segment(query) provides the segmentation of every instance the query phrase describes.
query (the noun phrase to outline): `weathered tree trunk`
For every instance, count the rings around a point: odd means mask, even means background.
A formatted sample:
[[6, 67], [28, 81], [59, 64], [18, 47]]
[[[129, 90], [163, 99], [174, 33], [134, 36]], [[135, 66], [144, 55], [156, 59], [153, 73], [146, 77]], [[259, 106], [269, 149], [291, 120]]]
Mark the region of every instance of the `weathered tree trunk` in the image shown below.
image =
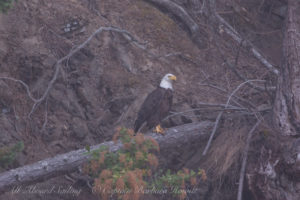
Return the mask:
[[[0, 193], [7, 191], [10, 188], [19, 185], [26, 184], [30, 184], [41, 181], [64, 174], [65, 173], [74, 171], [81, 165], [87, 162], [91, 156], [86, 149], [80, 149], [59, 155], [38, 162], [5, 172], [0, 174]], [[176, 159], [183, 159], [185, 152], [193, 151], [201, 140], [206, 140], [213, 125], [213, 122], [203, 121], [205, 122], [188, 124], [168, 129], [164, 136], [154, 133], [146, 134], [157, 140], [160, 146], [160, 157], [163, 165], [168, 165]], [[114, 144], [111, 140], [110, 142], [106, 142], [90, 147], [91, 151], [97, 149], [102, 146], [109, 146], [110, 151], [114, 152], [121, 148], [121, 143]]]
[[[209, 0], [204, 8], [204, 13], [209, 19], [214, 28], [221, 28], [238, 43], [244, 42], [241, 45], [245, 47], [266, 67], [275, 75], [278, 76], [278, 82], [273, 116], [281, 134], [273, 140], [269, 138], [264, 142], [256, 146], [258, 149], [253, 150], [250, 161], [248, 164], [245, 174], [246, 183], [244, 185], [243, 199], [268, 200], [296, 200], [300, 199], [300, 140], [293, 137], [285, 137], [288, 136], [300, 136], [300, 54], [300, 1], [294, 0], [289, 0], [288, 11], [286, 21], [286, 25], [283, 54], [284, 58], [281, 67], [280, 72], [259, 53], [249, 41], [244, 41], [237, 31], [219, 15], [216, 12], [216, 5], [214, 0]], [[197, 24], [190, 14], [170, 0], [158, 1], [160, 0], [144, 0], [154, 4], [158, 7], [171, 13], [189, 28], [190, 32], [193, 33], [194, 24]], [[223, 187], [221, 186], [212, 185], [212, 188]], [[212, 195], [211, 199], [216, 199]]]
[[283, 58], [278, 79], [276, 95], [274, 106], [273, 119], [277, 130], [276, 137], [273, 142], [268, 138], [260, 147], [257, 157], [249, 167], [247, 175], [248, 187], [255, 199], [260, 200], [296, 200], [300, 199], [300, 115], [300, 36], [300, 1], [296, 0], [288, 0], [288, 10], [286, 16], [283, 44]]
[[281, 67], [281, 75], [278, 79], [276, 99], [275, 98], [274, 115], [275, 123], [282, 135], [287, 135], [285, 136], [294, 135], [300, 135], [300, 22], [300, 2], [296, 0], [288, 0], [288, 12], [286, 16], [286, 28], [284, 36], [283, 47], [283, 59]]

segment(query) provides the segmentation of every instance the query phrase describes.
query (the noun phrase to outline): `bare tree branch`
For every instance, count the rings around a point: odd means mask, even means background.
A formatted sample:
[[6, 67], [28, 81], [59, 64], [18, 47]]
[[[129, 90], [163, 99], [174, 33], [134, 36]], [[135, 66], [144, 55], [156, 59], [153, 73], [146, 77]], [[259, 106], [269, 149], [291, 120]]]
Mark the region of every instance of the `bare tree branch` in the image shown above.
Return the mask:
[[[160, 8], [162, 8], [176, 17], [186, 26], [187, 26], [190, 33], [192, 37], [198, 46], [201, 47], [205, 46], [202, 38], [201, 37], [200, 29], [198, 25], [186, 11], [182, 7], [175, 3], [169, 0], [143, 0], [158, 6]], [[208, 8], [210, 9], [213, 16], [208, 16], [222, 31], [219, 32], [224, 32], [231, 36], [234, 40], [240, 44], [243, 40], [237, 31], [218, 14], [215, 9], [215, 1], [211, 0], [207, 2], [204, 0], [203, 5], [207, 4]], [[267, 60], [264, 57], [254, 46], [250, 41], [245, 40], [242, 44], [244, 48], [249, 48], [253, 55], [269, 70], [273, 73], [278, 76], [279, 75], [279, 71]], [[206, 11], [206, 15], [209, 15]]]
[[248, 134], [246, 142], [246, 145], [243, 154], [243, 158], [241, 170], [240, 172], [239, 183], [237, 198], [237, 200], [242, 200], [242, 195], [244, 179], [246, 167], [248, 155], [249, 148], [252, 136], [255, 130], [260, 123], [261, 123], [262, 119], [261, 119], [256, 122], [256, 123], [252, 128]]
[[9, 77], [0, 77], [0, 79], [9, 80], [20, 83], [23, 87], [25, 87], [27, 94], [34, 103], [30, 112], [28, 116], [30, 119], [30, 117], [41, 102], [45, 100], [57, 79], [60, 71], [61, 69], [61, 65], [64, 61], [68, 61], [72, 56], [87, 45], [96, 35], [101, 33], [104, 31], [112, 31], [117, 32], [123, 34], [126, 39], [130, 41], [139, 48], [145, 49], [144, 45], [137, 40], [132, 34], [125, 30], [113, 27], [99, 27], [96, 31], [89, 36], [85, 41], [76, 47], [72, 47], [72, 48], [68, 54], [57, 61], [54, 66], [55, 68], [54, 74], [42, 96], [39, 98], [35, 98], [32, 93], [31, 93], [28, 85], [21, 80]]
[[45, 113], [44, 122], [42, 127], [42, 131], [44, 131], [48, 122], [48, 99], [47, 97], [45, 104]]
[[21, 80], [15, 79], [16, 78], [6, 77], [0, 77], [0, 79], [13, 81], [21, 84], [26, 90], [27, 94], [32, 101], [35, 102], [37, 101], [37, 99], [33, 97], [32, 93], [30, 91], [29, 87], [26, 83]]
[[[247, 82], [247, 81], [248, 79], [241, 74], [237, 69], [236, 67], [237, 67], [240, 54], [241, 48], [244, 44], [245, 40], [241, 39], [239, 43], [239, 45], [235, 59], [234, 65], [229, 62], [221, 49], [220, 43], [216, 42], [215, 43], [215, 44], [219, 53], [220, 54], [222, 59], [228, 68], [234, 72], [239, 78], [245, 82]], [[261, 92], [265, 91], [266, 89], [271, 90], [275, 90], [275, 87], [268, 88], [262, 87], [256, 85], [251, 82], [248, 82], [248, 86], [257, 90]], [[221, 18], [220, 21], [221, 21], [226, 24], [228, 23]], [[215, 10], [213, 8], [215, 16], [216, 15], [218, 15]], [[235, 34], [238, 34], [235, 30], [231, 27]], [[213, 34], [215, 39], [216, 40], [216, 34]], [[230, 26], [229, 23], [228, 26]], [[218, 18], [217, 16], [216, 18]]]
[[[169, 115], [165, 118], [162, 120], [164, 121], [168, 119], [178, 115], [182, 115], [186, 113], [197, 111], [199, 111], [203, 110], [203, 108], [199, 108], [197, 109], [193, 109], [187, 110], [180, 112], [176, 112], [170, 115]], [[242, 111], [246, 112], [248, 110], [245, 108], [231, 107], [233, 108], [225, 108], [221, 111]], [[251, 114], [250, 112], [249, 114]]]
[[254, 46], [250, 41], [242, 39], [242, 38], [238, 32], [216, 12], [215, 5], [215, 0], [211, 1], [213, 0], [207, 2], [209, 2], [209, 7], [211, 11], [212, 12], [208, 14], [212, 16], [208, 16], [216, 25], [220, 30], [219, 31], [220, 33], [224, 32], [229, 35], [232, 39], [246, 48], [249, 48], [254, 57], [260, 61], [264, 66], [274, 74], [277, 76], [279, 75], [279, 70], [278, 70], [267, 60], [265, 58]]
[[[211, 134], [206, 146], [202, 154], [203, 156], [206, 155], [209, 148], [211, 144], [213, 138], [215, 134], [220, 120], [224, 112], [225, 111], [221, 111], [217, 117], [216, 121], [215, 122], [214, 127]], [[239, 85], [238, 86], [229, 96], [227, 100], [225, 108], [227, 108], [231, 99], [238, 90], [243, 86], [249, 82], [264, 82], [264, 80], [249, 80], [245, 82], [244, 82]]]
[[[279, 71], [268, 61], [267, 61], [261, 53], [259, 53], [259, 51], [254, 48], [253, 44], [246, 40], [242, 43], [243, 47], [247, 47], [246, 48], [250, 47], [250, 50], [254, 56], [256, 58], [269, 70], [274, 74], [278, 76], [279, 75]], [[221, 30], [222, 29], [229, 35], [238, 43], [241, 43], [243, 40], [238, 33], [233, 32], [232, 29], [233, 29], [227, 22], [227, 26], [221, 26]], [[221, 21], [225, 21], [224, 19], [217, 14], [218, 19]], [[232, 28], [228, 28], [228, 26], [230, 27]]]
[[206, 0], [203, 0], [201, 8], [199, 12], [201, 14], [204, 12], [203, 9], [204, 11]]
[[[233, 96], [238, 100], [247, 104], [251, 107], [254, 108], [258, 107], [256, 106], [251, 102], [243, 98], [236, 95]], [[213, 88], [222, 92], [228, 94], [228, 90], [227, 92], [225, 89], [218, 86], [217, 86], [210, 84], [199, 84], [202, 86], [207, 86]], [[242, 106], [234, 100], [232, 100], [234, 103], [239, 105], [239, 107], [244, 107]], [[223, 95], [222, 93], [221, 95]]]
[[211, 144], [213, 138], [215, 134], [220, 120], [224, 112], [225, 111], [221, 111], [218, 115], [214, 124], [214, 126], [209, 139], [205, 148], [202, 154], [204, 156], [206, 155], [209, 148]]
[[[227, 61], [226, 57], [220, 48], [220, 45], [217, 43], [216, 42], [217, 49], [220, 54], [222, 59], [229, 69], [230, 69], [242, 80], [246, 82], [247, 82], [247, 78], [242, 75], [236, 68], [238, 60], [238, 59], [240, 48], [239, 48], [236, 59], [235, 58], [235, 63], [234, 65], [228, 62], [228, 59]], [[265, 87], [261, 87], [256, 85], [251, 82], [248, 82], [247, 84], [248, 86], [261, 92], [265, 91], [266, 89]], [[275, 90], [275, 87], [269, 87], [268, 90]], [[240, 46], [242, 45], [243, 41], [241, 41]]]

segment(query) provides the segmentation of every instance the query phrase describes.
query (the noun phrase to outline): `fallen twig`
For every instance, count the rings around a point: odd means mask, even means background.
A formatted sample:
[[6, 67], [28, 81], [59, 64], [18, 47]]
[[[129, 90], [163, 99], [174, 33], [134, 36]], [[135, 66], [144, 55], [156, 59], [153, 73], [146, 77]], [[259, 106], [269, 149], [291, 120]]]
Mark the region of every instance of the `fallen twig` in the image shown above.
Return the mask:
[[205, 148], [202, 154], [204, 156], [206, 155], [209, 148], [211, 144], [213, 138], [215, 134], [220, 120], [224, 112], [225, 111], [221, 111], [218, 115], [214, 124], [214, 126], [209, 139]]
[[[182, 115], [186, 113], [197, 111], [200, 111], [204, 109], [202, 108], [195, 108], [197, 109], [184, 110], [186, 111], [171, 113], [173, 114], [169, 115], [165, 118], [162, 120], [164, 121], [168, 119], [178, 115]], [[241, 108], [233, 106], [229, 108], [225, 108], [225, 107], [221, 110], [224, 111], [247, 111], [247, 109], [245, 108]], [[222, 107], [221, 103], [220, 106], [221, 107]]]
[[[220, 45], [216, 42], [217, 49], [221, 57], [224, 62], [228, 67], [230, 69], [242, 80], [246, 82], [247, 80], [236, 68], [238, 60], [238, 59], [240, 48], [239, 48], [236, 59], [235, 60], [235, 64], [233, 65], [230, 63], [229, 63], [224, 54], [221, 50], [220, 47]], [[252, 82], [247, 82], [248, 86], [261, 92], [266, 90], [266, 89], [265, 87], [261, 87], [253, 84]], [[267, 89], [269, 90], [275, 90], [275, 87], [268, 87]], [[241, 46], [243, 42], [242, 40], [240, 46]]]
[[259, 60], [264, 66], [274, 74], [277, 76], [279, 75], [279, 70], [278, 70], [260, 53], [259, 52], [250, 41], [242, 39], [242, 38], [238, 32], [225, 20], [216, 12], [216, 5], [214, 0], [210, 0], [209, 2], [208, 0], [208, 9], [212, 12], [204, 12], [211, 21], [220, 29], [219, 31], [220, 33], [224, 32], [230, 36], [233, 40], [240, 44], [242, 44], [243, 47], [248, 48], [255, 58]]
[[239, 183], [238, 191], [237, 200], [242, 200], [242, 195], [243, 187], [245, 172], [247, 161], [248, 153], [251, 140], [253, 133], [259, 124], [261, 123], [262, 119], [261, 119], [256, 122], [256, 123], [252, 128], [248, 134], [246, 142], [246, 145], [243, 154], [243, 158], [241, 170], [240, 172]]
[[45, 113], [44, 122], [42, 127], [42, 131], [45, 131], [47, 123], [48, 123], [48, 99], [47, 97], [45, 104]]
[[[251, 107], [254, 108], [256, 108], [256, 106], [251, 102], [243, 98], [236, 95], [233, 96], [238, 100], [247, 104]], [[213, 88], [222, 92], [228, 94], [228, 93], [229, 92], [224, 89], [220, 87], [210, 84], [199, 84], [202, 86], [207, 86]], [[239, 103], [233, 100], [232, 100], [235, 104], [239, 104]], [[238, 105], [241, 107], [243, 106]], [[224, 95], [222, 94], [221, 94], [219, 95]]]
[[238, 43], [242, 44], [242, 46], [247, 48], [250, 47], [250, 50], [256, 59], [257, 59], [269, 70], [274, 74], [278, 76], [279, 75], [279, 71], [267, 60], [264, 57], [259, 51], [254, 48], [254, 46], [250, 41], [244, 40], [242, 38], [233, 28], [233, 27], [226, 22], [221, 16], [216, 13], [217, 19], [224, 25], [219, 27], [230, 36]]
[[[203, 156], [206, 155], [209, 148], [211, 144], [213, 138], [215, 134], [220, 120], [224, 112], [225, 111], [221, 111], [217, 117], [216, 121], [215, 122], [214, 127], [211, 134], [206, 146], [202, 154]], [[236, 88], [229, 96], [227, 100], [225, 108], [227, 108], [231, 99], [238, 90], [243, 86], [249, 82], [264, 82], [264, 80], [248, 80], [244, 82], [239, 85]]]
[[19, 83], [24, 87], [25, 87], [27, 94], [32, 101], [35, 102], [37, 101], [37, 99], [33, 97], [32, 93], [30, 91], [29, 87], [26, 83], [21, 80], [16, 79], [11, 77], [0, 77], [0, 79], [13, 81]]

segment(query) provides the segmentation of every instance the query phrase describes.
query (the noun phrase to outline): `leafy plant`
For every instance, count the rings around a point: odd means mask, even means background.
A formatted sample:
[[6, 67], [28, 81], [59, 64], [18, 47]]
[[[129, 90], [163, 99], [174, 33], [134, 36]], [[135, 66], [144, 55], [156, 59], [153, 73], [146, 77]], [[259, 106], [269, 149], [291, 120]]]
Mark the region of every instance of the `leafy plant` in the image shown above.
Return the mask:
[[1, 168], [5, 168], [9, 165], [14, 162], [16, 157], [17, 153], [21, 152], [24, 148], [24, 145], [22, 141], [21, 141], [10, 147], [4, 147], [0, 149], [0, 166]]
[[[147, 138], [142, 134], [138, 134], [134, 136], [134, 131], [123, 128], [119, 128], [113, 139], [116, 142], [119, 138], [123, 145], [123, 148], [114, 153], [108, 151], [107, 147], [102, 147], [99, 149], [89, 152], [92, 154], [92, 158], [89, 164], [85, 168], [86, 173], [95, 178], [93, 191], [101, 195], [102, 199], [107, 199], [113, 193], [117, 194], [118, 198], [127, 199], [138, 199], [143, 192], [143, 188], [147, 185], [143, 178], [150, 175], [152, 171], [158, 166], [158, 160], [154, 154], [155, 151], [159, 151], [158, 143], [152, 138]], [[126, 191], [128, 192], [121, 192]]]
[[0, 0], [0, 12], [5, 12], [3, 13], [7, 12], [7, 10], [11, 8], [13, 6], [13, 2], [16, 0]]
[[[190, 185], [195, 185], [200, 174], [200, 171], [197, 173], [192, 170], [185, 169], [174, 174], [173, 175], [169, 169], [164, 175], [161, 171], [156, 170], [159, 164], [158, 159], [155, 154], [159, 152], [159, 146], [156, 140], [150, 137], [147, 137], [140, 133], [135, 136], [133, 130], [124, 128], [118, 128], [113, 138], [114, 143], [120, 140], [124, 147], [116, 152], [109, 152], [108, 148], [104, 146], [94, 151], [90, 151], [91, 157], [90, 163], [84, 166], [84, 171], [92, 177], [94, 178], [94, 182], [93, 191], [101, 196], [101, 199], [105, 200], [112, 196], [116, 196], [120, 199], [127, 200], [131, 199], [136, 200], [140, 199], [145, 192], [146, 189], [150, 187], [159, 190], [164, 189], [166, 186], [173, 195], [182, 199], [186, 198], [186, 194], [184, 190], [188, 181]], [[181, 190], [170, 191], [175, 188], [179, 188]], [[201, 174], [206, 174], [202, 169]]]
[[175, 197], [179, 197], [179, 199], [185, 199], [187, 195], [186, 190], [189, 186], [195, 186], [198, 182], [200, 177], [204, 182], [207, 179], [205, 171], [202, 169], [198, 169], [198, 170], [197, 174], [194, 170], [190, 170], [186, 168], [175, 173], [171, 173], [171, 171], [167, 169], [166, 173], [156, 178], [154, 182], [152, 183], [152, 187], [157, 189], [160, 190], [164, 188], [167, 188], [171, 194]]

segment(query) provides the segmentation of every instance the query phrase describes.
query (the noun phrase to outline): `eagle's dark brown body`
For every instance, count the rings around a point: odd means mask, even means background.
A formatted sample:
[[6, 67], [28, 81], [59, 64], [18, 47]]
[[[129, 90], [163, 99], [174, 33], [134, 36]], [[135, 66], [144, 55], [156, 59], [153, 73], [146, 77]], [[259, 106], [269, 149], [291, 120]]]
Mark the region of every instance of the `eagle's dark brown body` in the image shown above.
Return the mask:
[[172, 106], [173, 92], [171, 89], [167, 89], [159, 87], [152, 92], [148, 95], [141, 107], [138, 113], [138, 116], [135, 122], [134, 127], [134, 132], [136, 133], [140, 128], [144, 122], [146, 122], [148, 128], [152, 128], [156, 126], [161, 123], [161, 122], [168, 114]]

